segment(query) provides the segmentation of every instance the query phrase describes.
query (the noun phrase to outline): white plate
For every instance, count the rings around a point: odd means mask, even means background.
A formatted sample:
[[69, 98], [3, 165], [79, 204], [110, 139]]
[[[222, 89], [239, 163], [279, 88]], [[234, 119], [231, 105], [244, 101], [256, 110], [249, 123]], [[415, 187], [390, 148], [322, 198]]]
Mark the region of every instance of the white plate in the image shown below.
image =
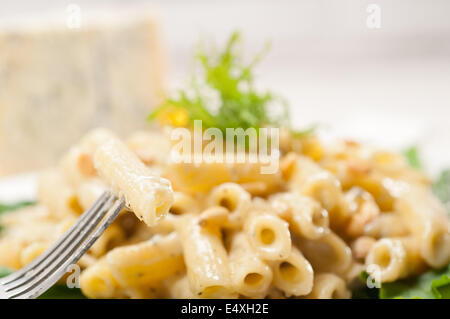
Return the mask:
[[36, 196], [37, 184], [37, 173], [28, 173], [0, 179], [0, 203], [13, 203], [19, 201], [24, 201], [35, 200]]

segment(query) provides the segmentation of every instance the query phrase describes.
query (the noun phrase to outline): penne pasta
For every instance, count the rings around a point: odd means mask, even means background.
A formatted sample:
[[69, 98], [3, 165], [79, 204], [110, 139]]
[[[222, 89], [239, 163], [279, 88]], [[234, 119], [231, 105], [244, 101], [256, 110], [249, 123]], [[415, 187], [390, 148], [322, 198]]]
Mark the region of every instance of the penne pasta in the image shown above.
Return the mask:
[[174, 299], [195, 299], [199, 297], [192, 292], [189, 281], [188, 276], [184, 273], [182, 274], [171, 278], [166, 281], [165, 284], [169, 298]]
[[86, 180], [92, 178], [96, 176], [96, 172], [91, 154], [88, 153], [77, 146], [75, 146], [68, 150], [62, 159], [60, 165], [61, 170], [65, 178], [72, 187], [76, 187]]
[[48, 208], [51, 214], [57, 217], [62, 217], [79, 214], [83, 211], [81, 207], [75, 192], [71, 187], [67, 185], [59, 172], [55, 170], [49, 170], [44, 172], [39, 176], [37, 197], [39, 201]]
[[326, 210], [331, 213], [338, 209], [342, 198], [342, 192], [339, 180], [330, 173], [308, 158], [303, 156], [299, 156], [294, 165], [293, 171], [288, 182], [290, 189], [312, 197], [319, 201]]
[[266, 295], [272, 281], [273, 274], [271, 268], [259, 258], [255, 251], [251, 247], [246, 236], [241, 231], [232, 237], [229, 258], [231, 273], [231, 278], [234, 289], [236, 291], [243, 296], [255, 298], [261, 298]]
[[22, 268], [22, 262], [21, 257], [23, 250], [26, 246], [23, 242], [12, 239], [4, 238], [0, 240], [0, 265], [14, 270]]
[[273, 283], [279, 289], [287, 296], [301, 296], [309, 294], [312, 290], [314, 273], [312, 267], [308, 261], [297, 248], [293, 247], [289, 256], [285, 259], [274, 262], [272, 266], [274, 276]]
[[235, 225], [241, 225], [246, 217], [248, 213], [251, 198], [249, 193], [243, 189], [240, 185], [232, 183], [224, 183], [212, 189], [208, 202], [209, 206], [220, 206], [226, 209], [229, 213], [228, 220], [230, 224]]
[[110, 250], [115, 247], [124, 242], [125, 238], [125, 234], [123, 230], [116, 224], [112, 224], [111, 226], [106, 229], [106, 230], [92, 246], [90, 249], [91, 254], [96, 257], [100, 257], [106, 254]]
[[[390, 282], [407, 277], [413, 274], [417, 274], [425, 269], [425, 265], [424, 261], [420, 255], [416, 241], [416, 239], [409, 237], [403, 238], [385, 238], [381, 239], [374, 244], [367, 255], [366, 264], [368, 271], [378, 282]], [[377, 267], [368, 267], [371, 265], [375, 265]]]
[[169, 138], [165, 132], [144, 131], [140, 131], [132, 134], [126, 141], [126, 143], [130, 150], [137, 155], [138, 158], [145, 164], [151, 166], [160, 165], [164, 165], [167, 159], [167, 156], [170, 152], [171, 146], [171, 142]]
[[157, 235], [148, 240], [138, 244], [118, 247], [107, 253], [105, 260], [115, 279], [124, 287], [137, 287], [148, 284], [153, 285], [175, 274], [184, 270], [184, 265], [180, 240], [176, 232], [165, 236]]
[[186, 216], [185, 219], [178, 228], [183, 249], [184, 260], [187, 268], [187, 274], [192, 292], [198, 297], [207, 298], [217, 298], [227, 296], [232, 293], [232, 286], [229, 265], [228, 256], [222, 241], [220, 232], [217, 227], [202, 227], [199, 223], [199, 218], [191, 216]]
[[63, 157], [60, 163], [60, 168], [65, 178], [70, 186], [76, 188], [87, 179], [95, 177], [97, 173], [94, 165], [93, 156], [97, 148], [102, 144], [108, 140], [115, 137], [113, 133], [105, 129], [100, 128], [90, 132], [90, 133], [83, 137], [79, 143], [68, 150], [66, 154]]
[[196, 201], [192, 197], [187, 194], [186, 194], [179, 192], [174, 192], [174, 200], [169, 210], [170, 213], [174, 215], [191, 214], [197, 214], [201, 211]]
[[115, 279], [111, 271], [106, 262], [102, 259], [97, 262], [83, 271], [80, 277], [80, 284], [82, 291], [87, 297], [92, 298], [104, 299], [111, 298], [120, 297], [120, 293], [121, 287]]
[[39, 242], [35, 242], [23, 249], [20, 255], [20, 262], [22, 266], [23, 267], [30, 263], [32, 261], [40, 255], [49, 247], [48, 243]]
[[173, 184], [174, 189], [190, 194], [200, 193], [205, 194], [209, 192], [215, 187], [221, 184], [228, 183], [234, 183], [239, 184], [256, 196], [261, 196], [269, 194], [282, 189], [283, 181], [280, 171], [273, 174], [261, 174], [262, 163], [251, 163], [247, 161], [243, 163], [210, 163], [202, 162], [198, 164], [190, 163], [169, 163], [165, 170], [163, 175], [170, 180]]
[[380, 214], [380, 210], [372, 196], [369, 193], [358, 187], [354, 187], [345, 194], [345, 198], [347, 202], [350, 212], [348, 220], [346, 221], [345, 232], [347, 236], [352, 237], [356, 237], [361, 236], [364, 232], [366, 226]]
[[128, 288], [122, 290], [121, 293], [122, 294], [124, 298], [135, 299], [153, 299], [162, 298], [166, 297], [167, 294], [164, 285], [160, 284], [157, 284], [153, 285], [146, 285], [138, 287], [126, 287]]
[[285, 192], [284, 194], [276, 195], [271, 199], [272, 205], [280, 217], [286, 220], [294, 233], [305, 238], [312, 239], [317, 239], [324, 235], [329, 229], [329, 224], [328, 213], [325, 209], [321, 208], [320, 204], [308, 197]]
[[329, 272], [341, 275], [347, 271], [351, 264], [352, 260], [352, 255], [351, 250], [343, 240], [334, 233], [330, 231], [330, 232], [316, 240], [309, 240], [299, 239], [297, 242], [300, 249], [312, 265], [315, 271], [322, 272]]
[[163, 178], [156, 176], [120, 141], [116, 139], [111, 139], [98, 148], [94, 156], [94, 163], [101, 176], [105, 179], [120, 196], [124, 196], [128, 205], [138, 218], [150, 226], [154, 225], [157, 221], [166, 215], [173, 201], [173, 192], [169, 181]]
[[[364, 286], [359, 276], [364, 271], [379, 284], [412, 278], [432, 269], [442, 268], [450, 262], [450, 220], [443, 206], [431, 192], [429, 182], [423, 174], [409, 167], [401, 155], [375, 150], [351, 141], [322, 145], [315, 136], [295, 137], [287, 129], [283, 133], [282, 149], [273, 162], [281, 167], [272, 174], [261, 174], [262, 163], [224, 163], [218, 162], [174, 163], [169, 134], [173, 128], [166, 128], [165, 133], [139, 131], [123, 143], [109, 131], [101, 129], [89, 133], [66, 153], [57, 168], [45, 171], [39, 176], [37, 205], [22, 208], [10, 213], [0, 212], [0, 265], [15, 270], [27, 265], [55, 241], [105, 192], [112, 192], [126, 200], [127, 206], [77, 263], [81, 270], [80, 283], [83, 294], [89, 298], [126, 298], [133, 299], [156, 298], [255, 298], [342, 299], [351, 297], [350, 290]], [[62, 284], [69, 278], [67, 274], [58, 282]]]
[[291, 251], [291, 238], [288, 223], [273, 214], [267, 213], [263, 211], [254, 211], [248, 218], [244, 226], [245, 233], [250, 244], [260, 257], [265, 260], [281, 260], [287, 258]]
[[95, 178], [91, 178], [81, 182], [77, 189], [76, 193], [77, 195], [78, 201], [83, 210], [87, 210], [107, 189], [107, 185], [99, 179]]
[[320, 273], [314, 276], [314, 282], [312, 292], [306, 297], [312, 299], [350, 299], [351, 295], [350, 291], [347, 289], [345, 281], [341, 278], [331, 273]]
[[379, 215], [367, 224], [365, 225], [363, 233], [365, 235], [379, 239], [379, 238], [390, 237], [401, 237], [408, 236], [409, 232], [408, 228], [403, 221], [401, 215], [397, 212], [387, 212]]
[[366, 236], [362, 236], [357, 239], [351, 244], [352, 253], [354, 258], [360, 260], [364, 260], [367, 256], [373, 245], [375, 244], [376, 240], [375, 238]]
[[398, 199], [396, 206], [398, 211], [402, 217], [403, 222], [407, 225], [409, 230], [418, 241], [420, 248], [420, 254], [430, 266], [438, 268], [447, 265], [450, 261], [450, 222], [444, 207], [431, 193], [431, 191], [423, 187], [417, 186], [410, 186]]

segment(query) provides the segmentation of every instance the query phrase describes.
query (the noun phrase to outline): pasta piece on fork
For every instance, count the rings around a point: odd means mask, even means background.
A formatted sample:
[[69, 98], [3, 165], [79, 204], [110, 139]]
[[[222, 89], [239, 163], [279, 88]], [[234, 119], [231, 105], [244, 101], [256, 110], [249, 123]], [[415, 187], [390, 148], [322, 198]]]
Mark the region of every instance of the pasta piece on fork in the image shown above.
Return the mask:
[[157, 221], [166, 215], [173, 202], [173, 192], [169, 181], [154, 174], [151, 170], [142, 163], [135, 154], [130, 151], [124, 143], [117, 139], [111, 138], [98, 148], [94, 156], [94, 160], [95, 166], [99, 173], [104, 179], [120, 196], [124, 196], [129, 207], [136, 215], [140, 219], [150, 226], [155, 225]]

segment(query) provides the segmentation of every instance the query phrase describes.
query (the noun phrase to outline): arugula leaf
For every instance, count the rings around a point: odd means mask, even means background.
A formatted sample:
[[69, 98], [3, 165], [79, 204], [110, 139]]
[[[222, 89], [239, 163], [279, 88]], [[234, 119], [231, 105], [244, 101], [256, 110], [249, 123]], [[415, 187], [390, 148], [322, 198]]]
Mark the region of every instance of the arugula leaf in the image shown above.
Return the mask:
[[436, 182], [432, 185], [432, 189], [434, 193], [446, 206], [449, 213], [450, 213], [450, 169], [442, 172], [440, 176]]
[[401, 280], [391, 283], [383, 283], [380, 289], [380, 299], [398, 299], [402, 298], [413, 299], [450, 299], [450, 265], [445, 268], [440, 270], [435, 270], [429, 271], [417, 277], [405, 280]]
[[13, 271], [8, 268], [1, 266], [0, 267], [0, 278], [3, 277], [4, 277], [10, 274], [11, 273], [13, 273], [11, 272]]
[[391, 283], [383, 283], [380, 289], [374, 288], [371, 289], [366, 286], [368, 275], [364, 270], [359, 276], [365, 287], [356, 289], [352, 293], [352, 298], [355, 299], [417, 299], [450, 299], [450, 264], [446, 268], [439, 270], [431, 270], [417, 277], [408, 279], [401, 280]]
[[188, 87], [183, 90], [179, 90], [175, 96], [170, 97], [147, 117], [149, 121], [157, 120], [161, 123], [176, 126], [188, 126], [193, 124], [194, 120], [202, 120], [202, 124], [206, 127], [216, 127], [226, 134], [226, 128], [241, 128], [245, 130], [249, 128], [257, 128], [272, 126], [289, 126], [289, 111], [287, 103], [273, 92], [257, 90], [254, 84], [254, 77], [253, 70], [255, 66], [269, 49], [268, 45], [247, 64], [242, 63], [242, 57], [237, 50], [242, 37], [239, 32], [233, 32], [223, 49], [208, 55], [204, 50], [200, 50], [195, 56], [195, 60], [200, 69], [198, 74], [194, 74]]
[[22, 201], [24, 202], [19, 202], [12, 204], [4, 204], [0, 203], [0, 214], [5, 213], [3, 212], [13, 211], [23, 207], [28, 206], [34, 204], [34, 202], [30, 201]]
[[422, 169], [423, 167], [422, 162], [420, 158], [419, 152], [417, 147], [413, 146], [412, 146], [403, 151], [403, 153], [408, 162], [411, 167], [418, 169]]
[[67, 286], [63, 285], [55, 285], [41, 295], [38, 299], [88, 299], [83, 294], [79, 288], [68, 288]]
[[439, 299], [450, 299], [450, 275], [446, 274], [448, 275], [444, 275], [440, 278], [433, 281], [431, 287], [434, 295]]

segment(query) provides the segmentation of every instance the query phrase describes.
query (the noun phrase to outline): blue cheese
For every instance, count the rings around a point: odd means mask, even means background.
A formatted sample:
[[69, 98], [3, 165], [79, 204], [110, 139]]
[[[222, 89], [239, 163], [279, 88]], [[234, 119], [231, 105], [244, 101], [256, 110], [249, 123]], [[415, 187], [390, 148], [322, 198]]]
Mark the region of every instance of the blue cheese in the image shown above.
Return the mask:
[[87, 131], [98, 126], [110, 128], [122, 136], [145, 126], [145, 119], [151, 108], [160, 102], [162, 88], [163, 60], [158, 21], [153, 15], [142, 14], [134, 16], [97, 23], [91, 16], [88, 23], [77, 29], [69, 29], [62, 23], [45, 27], [32, 25], [13, 28], [0, 27], [0, 176], [52, 165], [61, 154]]

